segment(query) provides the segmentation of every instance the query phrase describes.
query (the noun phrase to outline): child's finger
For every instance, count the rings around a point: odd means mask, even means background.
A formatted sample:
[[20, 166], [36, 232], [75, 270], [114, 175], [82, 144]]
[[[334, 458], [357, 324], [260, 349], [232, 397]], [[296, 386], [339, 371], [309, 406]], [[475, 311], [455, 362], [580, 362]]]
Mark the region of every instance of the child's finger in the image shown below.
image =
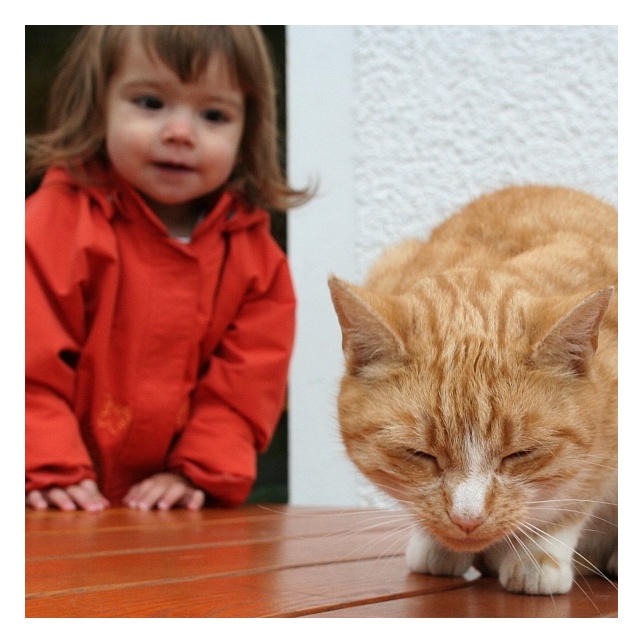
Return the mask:
[[26, 495], [26, 505], [35, 509], [49, 509], [49, 504], [43, 494], [40, 490], [33, 490]]
[[78, 485], [73, 485], [67, 488], [68, 494], [80, 508], [89, 511], [100, 511], [106, 508], [110, 503], [103, 497], [94, 481], [90, 479], [82, 480]]
[[67, 491], [61, 488], [54, 487], [46, 491], [46, 497], [50, 505], [52, 505], [63, 511], [73, 511], [77, 509], [77, 507], [74, 501]]
[[158, 497], [154, 492], [155, 486], [153, 478], [148, 478], [131, 487], [123, 500], [126, 505], [132, 508], [147, 509], [149, 506], [150, 498], [155, 502]]
[[186, 495], [190, 490], [183, 480], [178, 480], [177, 481], [169, 485], [157, 503], [158, 508], [162, 510], [169, 509], [184, 499]]
[[202, 508], [205, 502], [205, 494], [202, 490], [198, 489], [193, 489], [186, 493], [184, 498], [183, 503], [185, 507], [191, 510], [198, 510]]

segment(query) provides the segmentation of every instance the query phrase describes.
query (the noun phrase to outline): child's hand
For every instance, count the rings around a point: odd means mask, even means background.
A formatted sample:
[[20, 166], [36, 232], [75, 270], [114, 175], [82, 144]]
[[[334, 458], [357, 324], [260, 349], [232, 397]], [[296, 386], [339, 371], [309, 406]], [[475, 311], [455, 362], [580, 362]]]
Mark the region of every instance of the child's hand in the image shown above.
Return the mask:
[[205, 501], [205, 495], [203, 491], [195, 487], [185, 478], [177, 474], [169, 473], [158, 473], [133, 486], [124, 498], [124, 502], [128, 507], [147, 510], [155, 507], [162, 510], [168, 509], [176, 505], [195, 510], [201, 509]]
[[110, 504], [108, 500], [102, 496], [94, 480], [87, 479], [65, 488], [56, 487], [40, 490], [34, 490], [26, 494], [26, 505], [35, 509], [44, 509], [55, 508], [65, 511], [72, 511], [77, 509], [89, 511], [100, 511], [107, 508]]

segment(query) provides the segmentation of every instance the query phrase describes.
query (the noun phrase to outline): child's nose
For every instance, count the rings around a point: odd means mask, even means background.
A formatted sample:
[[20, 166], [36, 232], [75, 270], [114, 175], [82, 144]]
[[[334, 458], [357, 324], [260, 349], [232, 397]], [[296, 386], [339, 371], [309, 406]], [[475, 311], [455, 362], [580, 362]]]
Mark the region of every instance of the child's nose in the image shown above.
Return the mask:
[[176, 112], [169, 115], [167, 120], [162, 130], [162, 139], [164, 142], [182, 145], [194, 145], [195, 141], [195, 136], [193, 124], [189, 115], [180, 112]]

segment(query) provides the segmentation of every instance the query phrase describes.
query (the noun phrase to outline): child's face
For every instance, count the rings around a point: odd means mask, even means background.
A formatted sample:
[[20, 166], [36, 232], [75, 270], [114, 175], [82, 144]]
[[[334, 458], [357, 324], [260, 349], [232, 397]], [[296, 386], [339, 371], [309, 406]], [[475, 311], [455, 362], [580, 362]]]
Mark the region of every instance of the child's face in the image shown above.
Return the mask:
[[106, 145], [108, 157], [118, 173], [142, 193], [151, 206], [167, 210], [167, 206], [183, 206], [220, 188], [230, 176], [236, 161], [244, 126], [244, 95], [229, 79], [227, 65], [219, 55], [213, 56], [203, 74], [195, 82], [183, 83], [172, 70], [156, 58], [150, 58], [139, 43], [132, 41], [127, 48], [118, 70], [109, 82], [107, 93], [106, 126]]

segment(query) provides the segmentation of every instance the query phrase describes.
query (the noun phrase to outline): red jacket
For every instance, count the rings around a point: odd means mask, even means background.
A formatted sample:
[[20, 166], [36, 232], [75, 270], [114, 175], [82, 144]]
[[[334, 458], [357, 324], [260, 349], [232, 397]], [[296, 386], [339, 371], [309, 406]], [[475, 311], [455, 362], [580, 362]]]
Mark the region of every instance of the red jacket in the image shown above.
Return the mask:
[[197, 227], [189, 245], [169, 238], [166, 228], [131, 187], [115, 182], [113, 189], [79, 186], [64, 170], [48, 171], [41, 187], [26, 203], [26, 491], [55, 485], [64, 487], [86, 478], [97, 479], [101, 492], [113, 503], [119, 503], [132, 485], [159, 471], [178, 472], [225, 505], [237, 505], [246, 499], [256, 476], [256, 452], [266, 449], [283, 406], [289, 360], [293, 344], [295, 300], [286, 258], [270, 235], [268, 213], [248, 207], [231, 193], [225, 193]]

